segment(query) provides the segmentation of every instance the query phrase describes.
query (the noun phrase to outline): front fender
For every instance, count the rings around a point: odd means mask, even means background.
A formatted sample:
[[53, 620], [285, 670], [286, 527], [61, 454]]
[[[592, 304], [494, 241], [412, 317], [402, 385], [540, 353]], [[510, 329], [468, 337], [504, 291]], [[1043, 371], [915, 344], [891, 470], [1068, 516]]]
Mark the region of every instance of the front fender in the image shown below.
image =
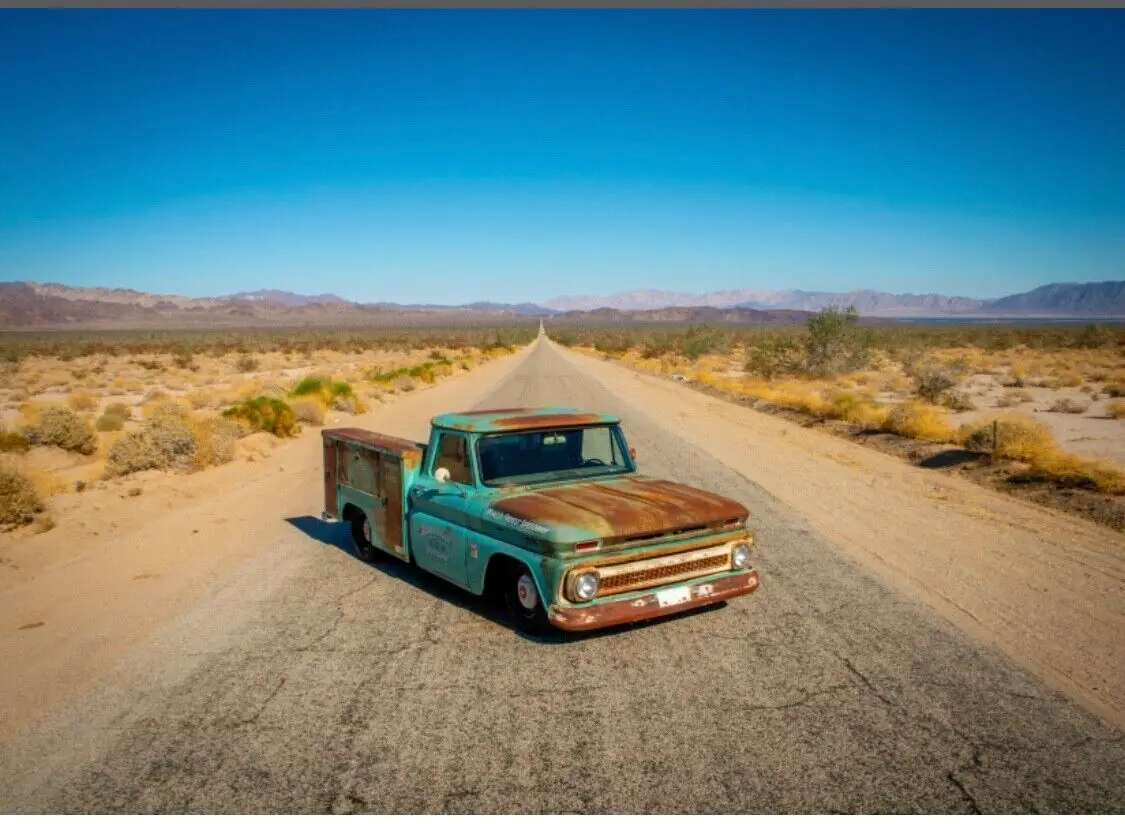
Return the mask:
[[555, 602], [561, 574], [560, 562], [550, 557], [474, 532], [467, 535], [467, 581], [470, 591], [478, 595], [483, 593], [490, 563], [499, 555], [521, 562], [532, 573], [542, 604], [549, 605]]

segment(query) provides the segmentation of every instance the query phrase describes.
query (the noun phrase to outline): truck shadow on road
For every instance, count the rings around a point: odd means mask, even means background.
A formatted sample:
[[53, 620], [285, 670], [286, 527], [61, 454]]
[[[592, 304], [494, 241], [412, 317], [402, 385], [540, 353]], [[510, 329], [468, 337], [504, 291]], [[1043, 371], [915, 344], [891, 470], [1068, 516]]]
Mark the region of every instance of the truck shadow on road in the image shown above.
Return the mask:
[[471, 612], [509, 630], [525, 640], [539, 644], [563, 644], [633, 632], [685, 619], [692, 615], [724, 609], [726, 604], [722, 603], [635, 624], [578, 633], [557, 632], [541, 637], [528, 635], [516, 629], [508, 619], [500, 599], [474, 595], [414, 565], [386, 555], [378, 564], [368, 565], [355, 556], [346, 525], [326, 522], [314, 516], [296, 516], [284, 520], [307, 536], [328, 547], [346, 554], [356, 563], [369, 567], [376, 574], [383, 574], [414, 587], [431, 597], [440, 598], [451, 605]]

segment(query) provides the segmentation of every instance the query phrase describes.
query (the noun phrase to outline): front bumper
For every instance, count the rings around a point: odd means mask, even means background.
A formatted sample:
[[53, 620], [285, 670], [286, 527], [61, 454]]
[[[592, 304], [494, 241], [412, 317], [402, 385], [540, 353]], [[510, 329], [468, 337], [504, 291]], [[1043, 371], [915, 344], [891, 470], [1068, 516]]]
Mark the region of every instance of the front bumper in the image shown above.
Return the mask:
[[[685, 599], [662, 604], [660, 594], [653, 592], [606, 603], [581, 607], [567, 607], [552, 605], [548, 608], [548, 619], [553, 626], [566, 631], [585, 631], [651, 619], [697, 608], [753, 593], [759, 587], [759, 576], [756, 570], [748, 571], [700, 584], [688, 584], [683, 587], [687, 591]], [[666, 591], [680, 588], [670, 586]]]

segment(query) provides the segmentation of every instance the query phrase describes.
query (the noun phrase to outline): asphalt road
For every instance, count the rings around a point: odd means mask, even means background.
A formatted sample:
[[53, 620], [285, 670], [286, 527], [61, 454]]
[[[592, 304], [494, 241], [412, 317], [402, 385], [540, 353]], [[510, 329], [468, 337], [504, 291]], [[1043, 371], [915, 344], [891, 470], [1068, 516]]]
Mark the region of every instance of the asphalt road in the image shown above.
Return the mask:
[[38, 732], [39, 759], [0, 760], [0, 807], [7, 811], [108, 812], [832, 812], [1125, 812], [1125, 744], [1120, 735], [991, 651], [981, 648], [927, 609], [897, 594], [745, 479], [676, 438], [672, 425], [629, 406], [546, 347], [539, 347], [481, 406], [566, 404], [618, 412], [645, 472], [712, 489], [745, 502], [757, 520], [760, 591], [720, 608], [551, 644], [520, 637], [488, 606], [398, 562], [369, 568], [347, 554], [344, 528], [296, 518], [289, 538], [268, 547], [125, 664], [129, 673], [97, 688], [71, 708], [70, 720]]

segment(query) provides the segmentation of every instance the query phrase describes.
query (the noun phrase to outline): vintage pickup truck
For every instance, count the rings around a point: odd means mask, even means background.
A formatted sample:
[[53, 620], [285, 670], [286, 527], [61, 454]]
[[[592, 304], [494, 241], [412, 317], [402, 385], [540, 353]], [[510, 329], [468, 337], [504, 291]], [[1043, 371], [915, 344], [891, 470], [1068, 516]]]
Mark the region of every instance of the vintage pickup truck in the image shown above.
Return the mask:
[[433, 419], [429, 444], [420, 444], [354, 428], [324, 429], [325, 520], [348, 523], [358, 558], [373, 563], [384, 553], [414, 564], [472, 593], [500, 595], [517, 627], [529, 633], [586, 630], [649, 619], [750, 594], [759, 586], [758, 574], [751, 566], [752, 534], [747, 526], [748, 510], [732, 500], [687, 486], [640, 475], [617, 417], [557, 407], [532, 409], [499, 409], [439, 415]]

